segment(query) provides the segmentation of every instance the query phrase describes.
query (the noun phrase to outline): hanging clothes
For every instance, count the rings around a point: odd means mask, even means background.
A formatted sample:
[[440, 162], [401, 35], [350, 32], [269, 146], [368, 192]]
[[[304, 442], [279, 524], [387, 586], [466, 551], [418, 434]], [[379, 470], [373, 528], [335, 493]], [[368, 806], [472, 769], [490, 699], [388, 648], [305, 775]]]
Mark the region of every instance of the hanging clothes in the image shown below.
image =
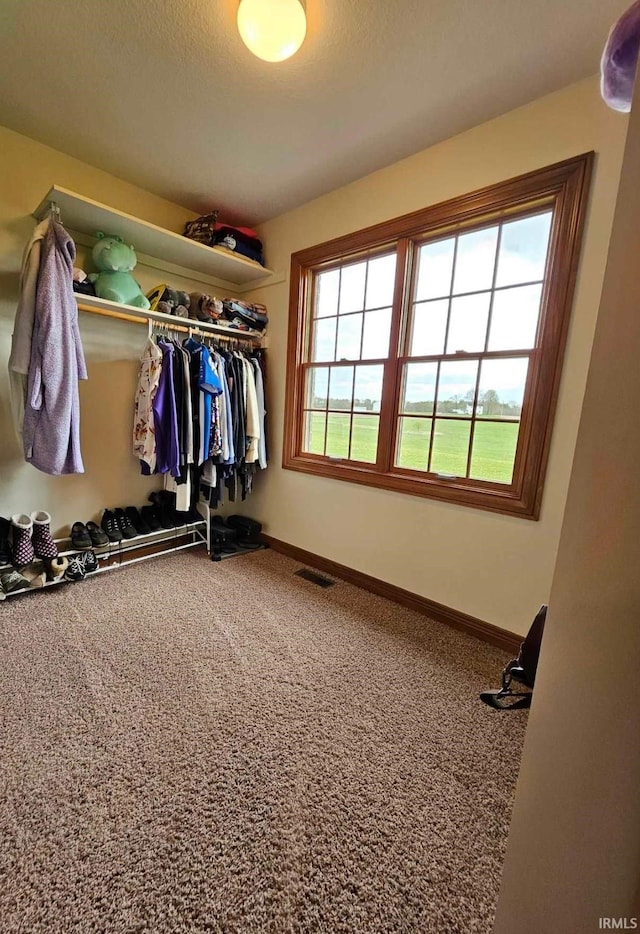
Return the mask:
[[211, 349], [192, 336], [182, 344], [165, 338], [147, 342], [142, 355], [135, 404], [134, 427], [134, 452], [141, 462], [141, 471], [146, 474], [154, 472], [164, 474], [164, 488], [176, 495], [176, 509], [187, 514], [201, 498], [216, 507], [228, 496], [232, 502], [240, 493], [243, 498], [251, 491], [254, 473], [267, 467], [263, 357], [262, 353], [229, 351], [220, 346]]
[[162, 355], [160, 348], [149, 338], [146, 343], [141, 359], [134, 405], [133, 450], [135, 456], [147, 467], [148, 473], [153, 474], [156, 469], [156, 459], [155, 420], [153, 404], [160, 380]]
[[253, 464], [258, 460], [260, 435], [260, 420], [256, 387], [255, 378], [255, 371], [249, 359], [243, 357], [242, 362], [245, 371], [246, 385], [247, 438], [248, 442], [245, 460], [247, 464]]
[[203, 418], [198, 464], [202, 465], [211, 456], [212, 436], [213, 432], [217, 436], [219, 432], [218, 417], [218, 410], [214, 406], [214, 400], [222, 391], [222, 387], [214, 366], [213, 360], [210, 351], [206, 346], [202, 346], [200, 354], [199, 385], [202, 403], [202, 414]]
[[31, 353], [31, 346], [34, 322], [38, 278], [43, 241], [49, 226], [48, 217], [37, 225], [24, 251], [19, 283], [19, 298], [16, 312], [8, 367], [10, 384], [12, 419], [18, 440], [22, 443], [23, 424]]
[[[179, 429], [175, 392], [174, 371], [174, 348], [172, 344], [160, 340], [158, 345], [162, 354], [161, 370], [158, 387], [152, 403], [154, 422], [156, 450], [156, 463], [155, 472], [162, 473], [170, 472], [175, 478], [180, 475]], [[143, 473], [151, 472], [144, 469], [144, 463], [141, 468]]]
[[[29, 366], [22, 433], [25, 459], [43, 472], [54, 475], [85, 472], [80, 447], [80, 413], [78, 380], [88, 378], [78, 323], [78, 311], [73, 289], [73, 266], [76, 252], [73, 240], [58, 221], [50, 219], [42, 243], [34, 309]], [[27, 312], [19, 325], [19, 337], [28, 317]]]
[[260, 432], [258, 448], [258, 462], [261, 469], [265, 469], [267, 465], [266, 434], [265, 416], [266, 416], [263, 374], [257, 358], [252, 357], [250, 361], [254, 368]]

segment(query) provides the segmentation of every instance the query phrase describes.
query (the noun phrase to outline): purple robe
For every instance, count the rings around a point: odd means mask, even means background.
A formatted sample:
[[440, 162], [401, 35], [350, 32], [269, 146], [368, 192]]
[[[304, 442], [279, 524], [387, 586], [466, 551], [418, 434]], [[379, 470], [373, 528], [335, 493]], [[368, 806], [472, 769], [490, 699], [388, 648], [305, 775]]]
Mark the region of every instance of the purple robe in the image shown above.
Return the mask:
[[72, 284], [75, 244], [62, 225], [52, 219], [43, 241], [37, 286], [23, 429], [24, 458], [41, 471], [53, 475], [83, 473], [84, 469], [80, 447], [80, 413], [78, 380], [88, 378], [78, 324], [78, 311]]

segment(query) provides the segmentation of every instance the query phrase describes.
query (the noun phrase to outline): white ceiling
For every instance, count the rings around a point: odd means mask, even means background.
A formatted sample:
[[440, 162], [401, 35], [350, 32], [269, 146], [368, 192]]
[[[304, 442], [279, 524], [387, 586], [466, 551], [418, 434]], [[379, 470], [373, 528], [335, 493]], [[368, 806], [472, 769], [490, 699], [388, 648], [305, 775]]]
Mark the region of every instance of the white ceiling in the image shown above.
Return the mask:
[[234, 23], [238, 0], [84, 0], [80, 4], [53, 0], [2, 0], [0, 7], [0, 123], [195, 210], [222, 207], [229, 218], [251, 222], [264, 220], [481, 122], [597, 71], [608, 28], [631, 0], [307, 0], [308, 34], [300, 53], [286, 63], [268, 64], [253, 57], [241, 42]]

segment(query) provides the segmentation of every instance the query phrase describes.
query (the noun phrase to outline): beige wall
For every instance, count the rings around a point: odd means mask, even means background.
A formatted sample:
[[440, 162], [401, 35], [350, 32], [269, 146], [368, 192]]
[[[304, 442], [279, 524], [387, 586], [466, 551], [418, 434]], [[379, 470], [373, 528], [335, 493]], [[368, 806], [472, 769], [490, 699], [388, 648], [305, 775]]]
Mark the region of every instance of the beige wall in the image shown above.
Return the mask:
[[[181, 230], [185, 220], [193, 216], [191, 212], [9, 130], [0, 127], [0, 515], [44, 509], [51, 512], [54, 529], [59, 530], [75, 520], [97, 517], [103, 507], [144, 503], [149, 490], [161, 486], [157, 478], [151, 480], [140, 477], [138, 463], [131, 454], [131, 430], [138, 361], [147, 334], [142, 326], [81, 313], [80, 323], [90, 379], [81, 384], [81, 441], [86, 473], [80, 476], [49, 477], [24, 462], [10, 419], [7, 368], [22, 252], [35, 223], [30, 214], [54, 183], [173, 230]], [[145, 289], [165, 280], [165, 273], [138, 265], [136, 275]], [[170, 284], [194, 290], [199, 285], [171, 274]], [[86, 252], [79, 250], [79, 262]]]
[[268, 477], [247, 509], [266, 522], [267, 531], [273, 536], [516, 632], [525, 632], [538, 606], [548, 600], [570, 472], [608, 244], [626, 129], [626, 119], [612, 114], [600, 101], [596, 79], [590, 79], [533, 103], [393, 165], [265, 224], [262, 229], [272, 268], [288, 272], [291, 252], [593, 149], [597, 159], [583, 255], [569, 339], [541, 517], [539, 523], [283, 470], [281, 462], [285, 376], [283, 364], [287, 340], [288, 282], [252, 293], [268, 304], [270, 314], [270, 416], [272, 461]]
[[632, 919], [640, 914], [640, 666], [640, 488], [637, 481], [640, 452], [638, 409], [640, 338], [640, 100], [632, 114], [604, 285], [549, 609], [517, 791], [495, 927], [496, 934], [586, 934], [600, 930], [599, 917]]

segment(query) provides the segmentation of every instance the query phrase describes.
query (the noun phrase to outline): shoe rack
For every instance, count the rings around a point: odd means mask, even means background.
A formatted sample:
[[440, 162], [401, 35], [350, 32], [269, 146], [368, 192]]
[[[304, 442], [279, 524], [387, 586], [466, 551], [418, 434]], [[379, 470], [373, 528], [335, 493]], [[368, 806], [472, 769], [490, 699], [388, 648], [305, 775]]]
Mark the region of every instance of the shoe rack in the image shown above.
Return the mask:
[[[98, 570], [87, 573], [83, 580], [89, 579], [99, 574], [115, 570], [154, 558], [198, 547], [208, 547], [208, 523], [204, 518], [202, 521], [183, 524], [174, 528], [161, 530], [137, 536], [133, 538], [92, 548], [98, 560]], [[70, 581], [63, 576], [58, 579], [45, 582], [41, 587], [30, 587], [3, 595], [5, 600], [62, 584], [77, 584], [83, 581]], [[69, 557], [82, 553], [72, 547], [70, 538], [54, 539], [59, 550], [58, 557]], [[28, 565], [30, 569], [44, 568], [44, 561], [37, 560]], [[0, 570], [13, 569], [12, 565], [0, 565]]]

